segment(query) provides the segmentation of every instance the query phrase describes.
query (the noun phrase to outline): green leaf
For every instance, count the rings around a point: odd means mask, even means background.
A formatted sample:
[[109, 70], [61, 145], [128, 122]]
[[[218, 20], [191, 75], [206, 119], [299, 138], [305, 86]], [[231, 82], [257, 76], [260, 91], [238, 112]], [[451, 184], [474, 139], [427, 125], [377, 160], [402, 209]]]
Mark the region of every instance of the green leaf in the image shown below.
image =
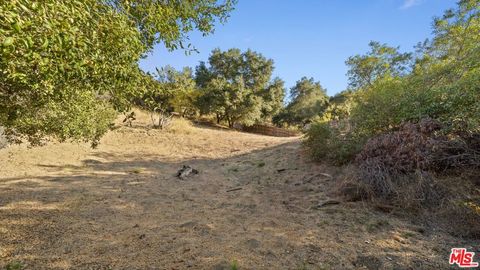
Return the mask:
[[49, 43], [49, 42], [47, 38], [42, 45], [41, 48], [44, 49], [48, 47]]
[[20, 32], [21, 31], [21, 27], [19, 23], [17, 22], [12, 25], [12, 26], [16, 32]]
[[13, 45], [14, 41], [14, 38], [10, 37], [8, 37], [3, 41], [2, 45], [6, 47]]

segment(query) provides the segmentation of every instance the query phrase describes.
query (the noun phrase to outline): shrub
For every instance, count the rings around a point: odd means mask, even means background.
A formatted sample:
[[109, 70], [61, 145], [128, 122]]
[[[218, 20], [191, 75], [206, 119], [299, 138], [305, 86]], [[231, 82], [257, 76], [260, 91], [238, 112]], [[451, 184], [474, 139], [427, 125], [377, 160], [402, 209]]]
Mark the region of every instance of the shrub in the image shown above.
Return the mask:
[[306, 133], [306, 139], [304, 143], [311, 155], [316, 160], [325, 160], [337, 165], [346, 164], [355, 157], [362, 145], [362, 139], [356, 137], [351, 133], [344, 131], [346, 123], [342, 122], [338, 122], [337, 126], [324, 122], [317, 122], [312, 124]]
[[11, 262], [6, 265], [5, 268], [7, 270], [20, 270], [24, 269], [24, 265], [20, 262], [18, 262], [14, 261], [16, 262]]
[[[434, 217], [447, 216], [460, 216], [460, 221], [473, 228], [480, 221], [478, 192], [480, 161], [480, 57], [479, 51], [480, 2], [476, 0], [459, 1], [457, 9], [447, 11], [444, 16], [434, 19], [434, 40], [420, 45], [417, 52], [419, 56], [409, 70], [408, 65], [410, 54], [398, 54], [398, 49], [373, 43], [372, 51], [367, 54], [353, 57], [348, 60], [350, 80], [355, 91], [351, 109], [348, 114], [352, 129], [346, 132], [331, 124], [315, 124], [307, 134], [306, 144], [314, 158], [329, 160], [339, 164], [354, 160], [354, 170], [346, 175], [339, 188], [340, 192], [353, 200], [362, 199], [378, 200], [398, 207], [433, 213]], [[473, 183], [461, 176], [468, 171], [478, 183]], [[478, 229], [470, 230], [464, 230], [477, 238], [480, 234]], [[400, 66], [395, 67], [389, 60], [400, 61]]]
[[[408, 91], [411, 93], [405, 101], [404, 111], [408, 109], [405, 107], [409, 104], [415, 104], [414, 108], [415, 114], [411, 113], [410, 118], [428, 116], [437, 119], [453, 132], [459, 131], [476, 133], [480, 132], [480, 104], [477, 102], [480, 98], [480, 67], [466, 71], [461, 74], [452, 74], [448, 75], [458, 78], [455, 81], [433, 86], [427, 85], [421, 85], [414, 91]], [[456, 70], [453, 63], [432, 71], [429, 75], [438, 80], [447, 73], [455, 73]], [[423, 80], [426, 78], [414, 78], [411, 80]]]
[[438, 182], [435, 177], [426, 172], [417, 171], [411, 174], [393, 175], [387, 172], [381, 167], [376, 167], [375, 174], [370, 174], [371, 171], [364, 171], [366, 169], [351, 165], [346, 167], [342, 179], [338, 183], [336, 192], [348, 201], [368, 200], [383, 204], [392, 205], [407, 210], [418, 211], [422, 209], [433, 209], [453, 198], [444, 184]]
[[439, 209], [435, 216], [446, 228], [448, 232], [455, 236], [472, 238], [476, 239], [480, 239], [480, 222], [480, 197], [477, 197], [476, 201], [473, 201], [472, 198], [458, 198], [452, 199], [448, 205], [443, 205], [443, 207]]
[[[431, 119], [423, 119], [419, 124], [408, 123], [404, 124], [399, 130], [391, 132], [384, 133], [371, 138], [367, 141], [362, 150], [355, 158], [355, 163], [366, 170], [380, 168], [389, 174], [395, 174], [410, 173], [416, 170], [425, 170], [432, 166], [430, 161], [435, 147], [439, 144], [439, 138], [433, 133], [442, 127], [438, 122]], [[372, 172], [372, 177], [378, 173]]]
[[405, 91], [402, 80], [388, 77], [376, 80], [371, 87], [360, 90], [355, 94], [355, 106], [352, 107], [350, 118], [355, 128], [354, 132], [359, 135], [369, 137], [386, 131], [401, 124], [404, 119], [409, 118], [402, 114], [404, 103], [404, 96], [409, 94]]

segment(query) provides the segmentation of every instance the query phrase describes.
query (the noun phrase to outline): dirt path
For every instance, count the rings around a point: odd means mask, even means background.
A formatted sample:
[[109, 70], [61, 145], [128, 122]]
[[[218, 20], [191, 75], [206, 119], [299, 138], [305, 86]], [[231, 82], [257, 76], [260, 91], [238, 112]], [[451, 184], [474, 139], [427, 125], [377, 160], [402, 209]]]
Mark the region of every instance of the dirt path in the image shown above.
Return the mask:
[[[98, 149], [93, 150], [82, 144], [52, 144], [31, 150], [18, 145], [0, 151], [0, 267], [15, 262], [21, 262], [25, 269], [230, 269], [232, 262], [236, 261], [240, 269], [437, 269], [446, 267], [450, 245], [459, 245], [458, 240], [414, 226], [393, 216], [375, 211], [359, 203], [344, 203], [316, 208], [318, 204], [328, 199], [338, 173], [335, 168], [330, 168], [308, 161], [301, 149], [300, 138], [277, 138], [206, 128], [180, 126], [167, 132], [147, 130], [141, 126], [130, 128], [123, 127], [107, 134]], [[185, 164], [196, 168], [200, 173], [184, 180], [175, 177], [175, 172]], [[232, 188], [242, 188], [229, 192]]]

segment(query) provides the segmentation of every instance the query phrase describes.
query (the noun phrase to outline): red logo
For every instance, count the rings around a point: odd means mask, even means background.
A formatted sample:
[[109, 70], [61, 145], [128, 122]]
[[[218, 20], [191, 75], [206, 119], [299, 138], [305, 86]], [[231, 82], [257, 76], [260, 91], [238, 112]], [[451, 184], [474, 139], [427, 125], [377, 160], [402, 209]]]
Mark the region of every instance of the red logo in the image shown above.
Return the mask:
[[474, 261], [474, 257], [475, 253], [473, 252], [469, 252], [464, 248], [452, 248], [451, 251], [449, 262], [449, 264], [453, 265], [456, 264], [460, 267], [463, 268], [469, 268], [478, 267], [479, 263]]

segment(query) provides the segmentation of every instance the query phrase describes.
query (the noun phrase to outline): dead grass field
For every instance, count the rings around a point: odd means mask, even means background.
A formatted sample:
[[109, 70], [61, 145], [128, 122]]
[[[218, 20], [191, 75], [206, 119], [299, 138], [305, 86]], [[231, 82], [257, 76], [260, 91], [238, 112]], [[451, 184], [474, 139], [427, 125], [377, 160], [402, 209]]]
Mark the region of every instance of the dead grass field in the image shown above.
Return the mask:
[[[344, 203], [315, 207], [329, 198], [340, 169], [310, 162], [302, 151], [300, 138], [277, 138], [204, 127], [194, 127], [184, 121], [178, 121], [167, 131], [148, 130], [146, 120], [134, 122], [134, 127], [119, 127], [105, 136], [96, 150], [86, 144], [52, 143], [31, 150], [22, 145], [0, 150], [0, 267], [19, 261], [25, 269], [229, 269], [234, 260], [240, 269], [448, 269], [448, 255], [451, 247], [472, 247], [472, 243], [465, 242], [429, 228], [413, 224], [393, 214], [382, 213], [362, 203]], [[181, 181], [174, 175], [183, 165], [191, 165], [200, 173]], [[227, 192], [237, 187], [242, 189]]]

